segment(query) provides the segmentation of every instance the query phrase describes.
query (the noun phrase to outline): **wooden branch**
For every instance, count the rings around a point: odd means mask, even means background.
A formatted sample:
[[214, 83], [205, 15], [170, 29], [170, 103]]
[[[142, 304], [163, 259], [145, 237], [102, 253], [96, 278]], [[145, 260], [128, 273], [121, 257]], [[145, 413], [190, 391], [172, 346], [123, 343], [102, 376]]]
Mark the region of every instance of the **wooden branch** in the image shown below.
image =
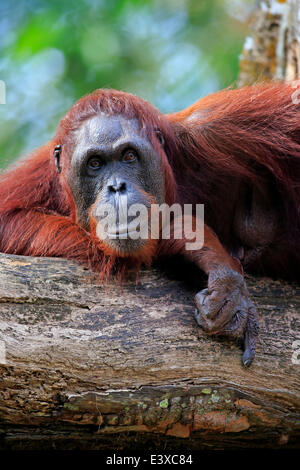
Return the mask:
[[259, 308], [260, 336], [255, 363], [247, 370], [241, 366], [241, 349], [234, 343], [209, 337], [198, 328], [193, 316], [193, 293], [178, 280], [171, 279], [157, 270], [142, 272], [139, 284], [130, 283], [121, 289], [115, 284], [99, 285], [90, 272], [67, 260], [0, 255], [0, 359], [0, 448], [25, 449], [70, 448], [111, 449], [113, 436], [114, 449], [147, 447], [157, 449], [166, 445], [168, 450], [209, 448], [273, 447], [298, 447], [300, 434], [299, 366], [294, 348], [299, 333], [300, 285], [264, 278], [247, 280], [252, 296]]

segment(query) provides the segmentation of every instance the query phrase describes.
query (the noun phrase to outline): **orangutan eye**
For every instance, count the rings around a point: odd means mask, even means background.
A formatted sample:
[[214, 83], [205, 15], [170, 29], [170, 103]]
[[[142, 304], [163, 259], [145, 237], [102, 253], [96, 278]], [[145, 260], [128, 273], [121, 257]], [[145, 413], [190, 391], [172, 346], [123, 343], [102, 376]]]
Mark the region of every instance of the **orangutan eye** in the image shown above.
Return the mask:
[[99, 157], [92, 157], [88, 162], [87, 167], [93, 170], [97, 170], [101, 168], [103, 164], [103, 163]]
[[123, 154], [122, 161], [130, 163], [135, 161], [137, 158], [138, 157], [136, 152], [134, 150], [130, 149]]

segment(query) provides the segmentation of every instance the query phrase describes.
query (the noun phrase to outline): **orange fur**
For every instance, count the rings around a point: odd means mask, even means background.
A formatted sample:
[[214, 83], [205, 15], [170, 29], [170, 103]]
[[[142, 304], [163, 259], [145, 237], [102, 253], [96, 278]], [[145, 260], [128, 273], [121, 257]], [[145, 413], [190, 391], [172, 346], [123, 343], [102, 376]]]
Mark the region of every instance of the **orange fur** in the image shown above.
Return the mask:
[[[121, 258], [119, 253], [113, 253], [96, 239], [93, 226], [87, 231], [76, 223], [76, 207], [70, 191], [66, 184], [64, 172], [68, 167], [74, 132], [84, 121], [101, 112], [138, 119], [142, 132], [150, 141], [160, 157], [165, 183], [165, 198], [167, 203], [205, 203], [206, 220], [228, 248], [235, 242], [232, 227], [235, 208], [238, 203], [238, 185], [248, 182], [258, 187], [264, 187], [266, 176], [272, 181], [281, 198], [282, 231], [274, 246], [269, 246], [257, 264], [258, 268], [272, 274], [287, 273], [298, 276], [300, 261], [300, 119], [299, 106], [292, 103], [291, 96], [294, 89], [287, 85], [271, 84], [235, 90], [226, 90], [203, 99], [181, 112], [164, 116], [150, 104], [133, 95], [111, 90], [98, 90], [78, 101], [60, 122], [56, 135], [48, 144], [34, 152], [30, 158], [10, 169], [0, 177], [0, 250], [7, 253], [38, 256], [57, 256], [76, 260], [87, 265], [105, 277], [115, 270], [121, 274], [131, 267], [138, 269], [142, 263], [150, 264], [153, 259], [162, 252], [172, 254], [184, 251], [184, 241], [164, 240], [147, 244], [144, 250], [127, 258]], [[205, 227], [205, 248], [188, 256], [206, 271], [217, 265], [229, 265], [240, 271], [239, 266], [228, 254], [212, 231]], [[62, 144], [62, 174], [58, 175], [52, 159], [54, 147]], [[157, 135], [157, 128], [162, 133], [165, 143], [163, 150]]]

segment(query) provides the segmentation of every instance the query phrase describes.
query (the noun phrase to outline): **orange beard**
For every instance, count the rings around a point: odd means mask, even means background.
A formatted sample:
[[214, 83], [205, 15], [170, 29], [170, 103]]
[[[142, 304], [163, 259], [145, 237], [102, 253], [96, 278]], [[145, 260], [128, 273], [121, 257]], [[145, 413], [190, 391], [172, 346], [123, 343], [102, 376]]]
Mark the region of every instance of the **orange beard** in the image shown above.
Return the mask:
[[128, 259], [128, 261], [134, 261], [138, 265], [145, 264], [148, 268], [152, 263], [153, 259], [155, 256], [157, 250], [158, 240], [156, 239], [148, 238], [143, 246], [137, 250], [128, 252], [115, 249], [111, 246], [107, 245], [104, 240], [100, 240], [97, 236], [96, 232], [97, 222], [90, 213], [90, 226], [91, 234], [90, 236], [93, 243], [107, 256], [114, 258], [121, 258]]
[[[93, 209], [94, 205], [92, 205], [89, 212], [91, 240], [105, 255], [110, 257], [115, 260], [117, 258], [128, 259], [128, 265], [136, 265], [138, 270], [143, 263], [146, 267], [150, 267], [155, 256], [157, 251], [158, 239], [154, 239], [150, 237], [146, 240], [144, 245], [139, 249], [135, 251], [119, 251], [116, 246], [116, 250], [111, 246], [107, 245], [104, 240], [99, 239], [96, 233], [97, 222], [93, 216]], [[151, 202], [151, 204], [156, 204], [156, 199], [149, 193], [140, 188], [137, 189], [146, 196]], [[149, 208], [149, 216], [151, 215]]]

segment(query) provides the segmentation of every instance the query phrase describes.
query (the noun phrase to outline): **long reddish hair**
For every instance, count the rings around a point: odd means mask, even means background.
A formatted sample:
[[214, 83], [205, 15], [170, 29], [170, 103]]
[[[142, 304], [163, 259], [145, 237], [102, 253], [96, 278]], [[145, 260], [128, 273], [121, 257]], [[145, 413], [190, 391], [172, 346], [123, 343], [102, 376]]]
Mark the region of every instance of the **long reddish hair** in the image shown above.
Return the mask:
[[[40, 256], [58, 256], [79, 260], [106, 276], [116, 265], [118, 272], [122, 272], [130, 266], [137, 270], [144, 259], [121, 259], [113, 255], [104, 254], [88, 232], [77, 225], [73, 198], [64, 180], [64, 173], [58, 175], [53, 159], [53, 152], [56, 145], [62, 145], [62, 165], [66, 167], [73, 140], [73, 133], [87, 119], [102, 112], [111, 115], [120, 115], [138, 120], [141, 130], [148, 138], [160, 156], [165, 183], [166, 203], [205, 203], [205, 218], [228, 248], [234, 236], [232, 228], [235, 210], [239, 200], [238, 189], [241, 184], [250, 184], [264, 191], [266, 184], [271, 184], [278, 195], [282, 229], [281, 237], [277, 242], [278, 250], [271, 249], [263, 254], [263, 262], [269, 258], [269, 272], [288, 272], [292, 262], [299, 273], [300, 251], [300, 122], [299, 105], [293, 102], [292, 96], [296, 89], [289, 85], [272, 83], [234, 90], [226, 90], [204, 98], [185, 110], [175, 114], [164, 116], [150, 104], [133, 95], [113, 90], [97, 90], [79, 100], [60, 122], [56, 135], [48, 144], [34, 152], [31, 157], [2, 175], [0, 182], [0, 250], [9, 253]], [[163, 136], [164, 149], [161, 145], [158, 132]], [[146, 257], [148, 265], [151, 258], [148, 253]]]
[[[176, 199], [177, 188], [173, 173], [167, 157], [175, 151], [176, 141], [172, 127], [164, 116], [149, 103], [133, 95], [113, 90], [101, 89], [82, 98], [73, 105], [60, 122], [55, 136], [48, 144], [37, 150], [24, 161], [18, 163], [2, 175], [0, 181], [0, 249], [5, 252], [27, 255], [44, 256], [62, 256], [86, 263], [100, 274], [101, 278], [107, 278], [112, 271], [116, 271], [120, 276], [130, 269], [138, 271], [142, 263], [150, 264], [154, 256], [153, 244], [149, 244], [148, 252], [142, 253], [140, 257], [120, 258], [114, 254], [104, 253], [94, 237], [76, 224], [76, 209], [74, 200], [64, 178], [64, 172], [59, 175], [54, 163], [53, 152], [57, 144], [62, 146], [62, 166], [68, 167], [69, 162], [68, 157], [72, 146], [74, 133], [84, 121], [102, 112], [108, 115], [119, 115], [137, 119], [142, 133], [147, 136], [160, 157], [165, 184], [165, 198], [167, 203], [172, 204]], [[159, 135], [163, 136], [164, 148], [162, 148]]]
[[234, 180], [247, 181], [263, 190], [265, 179], [270, 178], [279, 191], [284, 208], [285, 220], [288, 227], [288, 236], [299, 243], [300, 229], [300, 105], [293, 102], [294, 86], [282, 83], [268, 83], [233, 90], [229, 89], [207, 96], [184, 110], [167, 116], [173, 127], [179, 152], [171, 153], [170, 163], [175, 173], [181, 201], [192, 199], [205, 203], [208, 210], [213, 206], [214, 214], [213, 219], [227, 201], [234, 198]]

